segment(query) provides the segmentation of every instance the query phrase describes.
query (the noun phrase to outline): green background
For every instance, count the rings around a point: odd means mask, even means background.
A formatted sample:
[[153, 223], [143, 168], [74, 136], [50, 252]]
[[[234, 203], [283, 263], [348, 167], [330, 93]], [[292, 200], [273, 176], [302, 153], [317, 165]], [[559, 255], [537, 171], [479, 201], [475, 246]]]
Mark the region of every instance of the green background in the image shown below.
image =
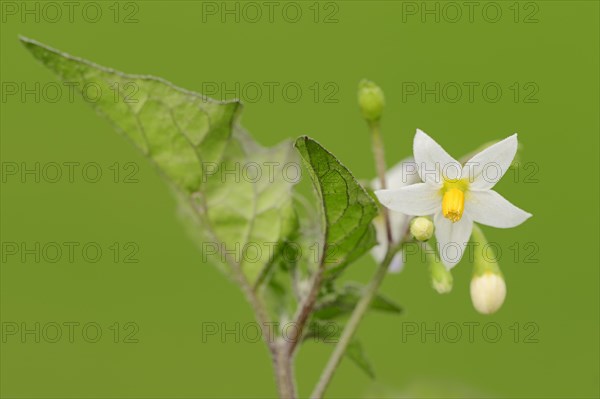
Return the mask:
[[[403, 316], [369, 314], [358, 333], [378, 374], [373, 382], [348, 361], [343, 362], [330, 387], [329, 397], [400, 396], [599, 397], [599, 287], [598, 260], [599, 4], [595, 1], [542, 1], [516, 4], [521, 12], [515, 24], [513, 2], [495, 2], [504, 14], [496, 24], [482, 18], [483, 1], [469, 23], [466, 13], [456, 24], [443, 19], [454, 10], [441, 8], [441, 22], [404, 14], [401, 1], [337, 1], [337, 23], [313, 23], [312, 2], [296, 2], [304, 12], [300, 23], [288, 23], [276, 12], [274, 22], [222, 22], [215, 16], [203, 23], [201, 1], [147, 1], [138, 3], [137, 23], [114, 23], [110, 2], [98, 2], [104, 14], [99, 23], [87, 23], [76, 11], [74, 23], [64, 17], [56, 23], [5, 15], [1, 27], [1, 81], [32, 85], [56, 82], [55, 77], [29, 55], [16, 38], [20, 33], [64, 51], [125, 72], [158, 75], [186, 88], [201, 92], [203, 83], [298, 82], [304, 90], [300, 102], [288, 102], [277, 91], [273, 103], [264, 95], [259, 102], [246, 104], [241, 122], [265, 145], [303, 134], [312, 135], [342, 160], [358, 177], [371, 177], [374, 171], [367, 132], [356, 105], [356, 85], [365, 76], [382, 85], [387, 101], [383, 130], [389, 164], [409, 155], [415, 128], [422, 128], [457, 158], [488, 141], [519, 132], [523, 162], [536, 163], [535, 182], [525, 181], [532, 168], [503, 178], [496, 190], [535, 217], [511, 231], [483, 227], [486, 235], [503, 249], [501, 263], [508, 285], [508, 298], [499, 313], [488, 317], [476, 314], [469, 300], [470, 265], [464, 261], [454, 269], [455, 285], [452, 294], [440, 296], [431, 289], [426, 267], [411, 261], [402, 274], [388, 276], [381, 290], [406, 307]], [[202, 259], [175, 216], [175, 201], [150, 163], [80, 99], [70, 102], [65, 93], [57, 103], [9, 95], [1, 104], [1, 155], [3, 163], [96, 162], [102, 166], [103, 178], [97, 183], [86, 183], [77, 172], [73, 184], [64, 177], [56, 184], [4, 175], [1, 198], [1, 242], [98, 242], [105, 252], [98, 263], [85, 262], [78, 251], [74, 263], [64, 257], [57, 263], [7, 256], [1, 267], [1, 320], [5, 323], [99, 323], [103, 330], [99, 343], [85, 343], [78, 328], [72, 344], [64, 335], [57, 344], [5, 335], [1, 347], [1, 396], [9, 398], [179, 398], [274, 397], [275, 393], [270, 361], [263, 343], [237, 342], [233, 335], [201, 342], [202, 322], [224, 323], [229, 328], [253, 321], [251, 310], [236, 287]], [[425, 82], [430, 86], [452, 82], [497, 82], [504, 92], [498, 102], [486, 101], [479, 88], [470, 102], [465, 91], [458, 102], [413, 96], [403, 100], [403, 82]], [[296, 359], [300, 394], [308, 395], [332, 348], [318, 344], [307, 344]], [[431, 329], [443, 325], [480, 322], [472, 343], [464, 335], [456, 344], [435, 336], [403, 335], [404, 322]], [[108, 247], [113, 243], [136, 242], [138, 263], [115, 262]], [[114, 183], [108, 165], [137, 163], [137, 183]], [[314, 82], [335, 83], [337, 104], [314, 100], [309, 88]], [[374, 263], [367, 255], [350, 269], [346, 277], [365, 282], [374, 271]], [[509, 86], [537, 85], [536, 102], [515, 101]], [[503, 329], [501, 339], [494, 344], [484, 340], [480, 328], [493, 321]], [[138, 343], [123, 343], [126, 322], [136, 322]], [[537, 244], [536, 264], [525, 262], [526, 243]], [[524, 343], [528, 322], [535, 323], [537, 343]], [[120, 323], [119, 343], [114, 343], [110, 325]], [[521, 251], [518, 259], [510, 248], [516, 241]], [[522, 22], [533, 11], [536, 23]], [[514, 323], [522, 333], [514, 343]]]

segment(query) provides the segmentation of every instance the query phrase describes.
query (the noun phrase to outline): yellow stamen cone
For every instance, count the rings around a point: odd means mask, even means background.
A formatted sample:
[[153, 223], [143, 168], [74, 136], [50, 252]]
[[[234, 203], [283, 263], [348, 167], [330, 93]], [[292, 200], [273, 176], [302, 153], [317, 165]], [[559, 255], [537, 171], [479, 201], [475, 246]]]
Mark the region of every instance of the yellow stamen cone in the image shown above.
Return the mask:
[[442, 212], [444, 217], [452, 221], [452, 222], [456, 222], [460, 220], [463, 214], [464, 208], [464, 193], [461, 189], [453, 188], [444, 193], [442, 201]]

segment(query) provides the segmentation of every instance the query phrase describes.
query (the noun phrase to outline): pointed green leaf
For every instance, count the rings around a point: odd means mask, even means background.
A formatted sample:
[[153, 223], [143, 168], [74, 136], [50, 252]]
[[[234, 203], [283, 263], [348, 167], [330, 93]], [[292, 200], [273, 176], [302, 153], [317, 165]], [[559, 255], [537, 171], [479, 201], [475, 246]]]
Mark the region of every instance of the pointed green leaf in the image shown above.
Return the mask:
[[310, 322], [308, 326], [308, 330], [304, 336], [303, 339], [304, 342], [311, 340], [318, 342], [334, 344], [338, 342], [340, 338], [341, 334], [343, 330], [343, 326], [337, 322], [314, 319]]
[[[271, 263], [275, 251], [270, 250], [293, 232], [297, 224], [292, 204], [292, 183], [283, 178], [282, 168], [289, 162], [294, 162], [296, 156], [291, 142], [285, 142], [272, 148], [264, 148], [257, 144], [235, 123], [241, 106], [238, 101], [220, 102], [175, 86], [157, 77], [125, 74], [60, 52], [30, 39], [21, 38], [22, 44], [43, 64], [66, 81], [76, 85], [87, 102], [110, 121], [114, 128], [125, 136], [156, 165], [161, 173], [172, 186], [184, 208], [183, 214], [198, 235], [204, 251], [216, 254], [219, 263], [239, 264], [250, 283], [254, 283]], [[91, 89], [96, 94], [92, 97], [88, 94]], [[258, 178], [256, 172], [257, 168], [262, 175]]]
[[308, 137], [301, 137], [296, 140], [295, 145], [311, 178], [321, 206], [322, 233], [325, 240], [323, 258], [326, 268], [326, 276], [335, 276], [348, 264], [358, 258], [376, 244], [375, 234], [371, 221], [376, 215], [378, 211], [375, 203], [346, 167], [334, 156], [315, 141]]
[[30, 39], [21, 38], [22, 43], [35, 57], [62, 79], [75, 87], [87, 102], [110, 121], [117, 130], [131, 140], [136, 147], [157, 164], [160, 171], [180, 189], [190, 192], [198, 190], [202, 182], [203, 162], [219, 162], [231, 136], [236, 111], [240, 108], [240, 102], [217, 102], [196, 93], [179, 88], [164, 80], [150, 76], [128, 75], [60, 52]]
[[360, 342], [356, 340], [354, 340], [347, 346], [345, 354], [363, 371], [370, 377], [374, 380], [375, 376], [374, 369], [367, 358]]
[[[311, 341], [329, 344], [337, 344], [344, 329], [344, 325], [334, 321], [312, 320], [308, 326], [308, 330], [303, 338], [303, 342]], [[345, 352], [345, 355], [362, 370], [372, 378], [375, 378], [374, 370], [365, 354], [361, 344], [358, 340], [353, 339], [348, 345]]]
[[[303, 342], [311, 341], [329, 344], [337, 344], [344, 329], [344, 325], [336, 322], [331, 321], [313, 320], [308, 326], [308, 330], [303, 338]], [[344, 354], [363, 371], [372, 378], [375, 378], [374, 370], [365, 354], [361, 344], [358, 340], [353, 339], [348, 345]]]
[[[352, 312], [363, 295], [364, 287], [357, 283], [348, 283], [339, 290], [332, 292], [320, 298], [317, 305], [313, 316], [317, 319], [328, 320], [349, 315]], [[387, 297], [378, 293], [371, 302], [370, 306], [370, 310], [376, 310], [390, 313], [399, 314], [402, 312], [402, 308], [397, 304]]]

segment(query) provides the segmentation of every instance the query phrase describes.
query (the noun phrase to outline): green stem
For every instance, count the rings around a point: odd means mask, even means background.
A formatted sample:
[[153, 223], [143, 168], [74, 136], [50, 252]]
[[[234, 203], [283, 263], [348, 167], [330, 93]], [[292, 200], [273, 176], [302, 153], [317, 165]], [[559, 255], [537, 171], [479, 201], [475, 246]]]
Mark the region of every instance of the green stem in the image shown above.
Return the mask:
[[310, 290], [307, 296], [303, 301], [300, 307], [297, 315], [294, 319], [294, 327], [292, 334], [288, 339], [287, 351], [289, 356], [293, 356], [295, 350], [300, 340], [306, 324], [314, 308], [321, 285], [325, 264], [324, 258], [322, 259], [318, 268], [313, 278]]
[[488, 242], [483, 232], [480, 227], [473, 223], [472, 237], [473, 241], [477, 244], [474, 250], [474, 263], [473, 261], [475, 275], [482, 275], [487, 272], [491, 272], [497, 274], [502, 275], [498, 262], [494, 259], [490, 259], [486, 258], [483, 254], [483, 249], [487, 247]]
[[297, 395], [293, 367], [293, 356], [288, 353], [288, 347], [285, 341], [281, 340], [278, 340], [275, 351], [273, 355], [273, 362], [276, 379], [278, 390], [279, 399], [296, 399]]
[[[379, 122], [370, 122], [369, 127], [371, 132], [373, 153], [375, 161], [381, 189], [387, 189], [386, 176], [386, 166], [384, 149], [380, 131], [380, 126]], [[388, 210], [384, 207], [382, 210], [385, 222], [388, 246], [393, 242], [392, 230]]]
[[337, 368], [361, 321], [369, 307], [371, 302], [376, 294], [388, 271], [388, 267], [397, 251], [394, 249], [388, 251], [383, 261], [379, 266], [375, 274], [366, 289], [361, 299], [357, 304], [341, 335], [339, 340], [311, 396], [312, 399], [318, 399], [322, 398]]

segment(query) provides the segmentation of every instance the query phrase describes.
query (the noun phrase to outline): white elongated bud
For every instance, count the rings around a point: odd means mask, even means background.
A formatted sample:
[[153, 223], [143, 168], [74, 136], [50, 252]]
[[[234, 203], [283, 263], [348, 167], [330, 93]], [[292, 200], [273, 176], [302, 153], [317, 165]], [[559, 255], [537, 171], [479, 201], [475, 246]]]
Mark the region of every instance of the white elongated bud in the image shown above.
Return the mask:
[[471, 281], [470, 288], [471, 297], [473, 305], [478, 312], [484, 314], [491, 314], [496, 312], [502, 305], [506, 296], [506, 285], [503, 276], [499, 273], [495, 273], [491, 271], [487, 271], [482, 274], [478, 274], [474, 275]]
[[417, 241], [425, 241], [429, 240], [432, 236], [434, 231], [434, 224], [429, 218], [425, 217], [415, 217], [411, 222], [410, 227], [410, 231]]
[[487, 248], [487, 241], [480, 228], [476, 225], [474, 225], [472, 236], [473, 239], [478, 245], [474, 253], [474, 271], [470, 286], [471, 299], [474, 307], [479, 313], [486, 314], [492, 314], [499, 310], [505, 300], [507, 291], [505, 281], [496, 258], [487, 256], [482, 248]]

